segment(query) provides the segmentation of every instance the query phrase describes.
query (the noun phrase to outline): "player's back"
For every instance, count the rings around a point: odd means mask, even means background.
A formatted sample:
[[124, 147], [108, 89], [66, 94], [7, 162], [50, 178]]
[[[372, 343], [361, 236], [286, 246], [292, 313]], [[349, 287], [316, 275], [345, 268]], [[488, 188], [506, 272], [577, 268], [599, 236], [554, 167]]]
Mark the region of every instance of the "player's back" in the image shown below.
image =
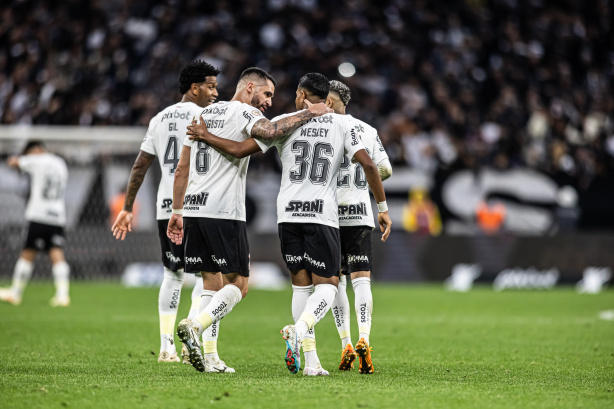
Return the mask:
[[171, 214], [173, 192], [174, 174], [178, 164], [186, 133], [186, 129], [192, 119], [201, 112], [202, 108], [193, 102], [179, 102], [168, 107], [161, 111], [151, 120], [145, 137], [141, 146], [141, 150], [158, 157], [161, 170], [161, 178], [157, 195], [157, 220], [169, 219]]
[[[375, 226], [372, 213], [368, 185], [364, 171], [362, 167], [359, 163], [352, 163], [346, 155], [341, 164], [337, 180], [337, 189], [339, 212], [339, 222], [340, 226]], [[362, 121], [349, 115], [344, 115], [345, 120], [354, 133], [361, 141], [375, 165], [388, 158], [379, 138], [376, 129]]]
[[[279, 152], [283, 167], [280, 191], [277, 202], [278, 216], [278, 223], [286, 222], [297, 223], [315, 223], [338, 227], [337, 203], [337, 176], [345, 151], [351, 157], [363, 147], [356, 135], [351, 135], [351, 130], [342, 116], [337, 114], [328, 114], [314, 118], [294, 131], [288, 136], [269, 145], [276, 146]], [[258, 141], [263, 150], [268, 149], [263, 142]], [[274, 118], [275, 121], [290, 114]]]
[[68, 177], [68, 170], [65, 161], [60, 157], [51, 153], [36, 154], [26, 155], [19, 158], [19, 167], [31, 176], [30, 196], [26, 210], [25, 216], [27, 220], [52, 225], [64, 226], [66, 222], [65, 200], [64, 195], [66, 188]]
[[[187, 139], [183, 143], [191, 148], [189, 180], [184, 201], [184, 217], [202, 217], [238, 220], [245, 221], [245, 180], [249, 162], [249, 158], [238, 159], [221, 153], [214, 149], [204, 142], [198, 142]], [[259, 110], [247, 104], [236, 101], [222, 101], [211, 105], [203, 110], [201, 114], [209, 131], [220, 137], [237, 141], [243, 141], [249, 137], [254, 123], [263, 118]]]

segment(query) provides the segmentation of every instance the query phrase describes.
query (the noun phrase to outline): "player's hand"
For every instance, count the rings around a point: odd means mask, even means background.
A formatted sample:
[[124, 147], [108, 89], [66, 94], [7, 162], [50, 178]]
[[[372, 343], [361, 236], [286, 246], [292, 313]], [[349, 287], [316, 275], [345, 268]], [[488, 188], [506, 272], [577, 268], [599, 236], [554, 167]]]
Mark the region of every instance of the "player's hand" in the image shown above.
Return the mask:
[[174, 244], [178, 245], [182, 245], [183, 231], [183, 219], [181, 215], [176, 214], [172, 214], [170, 219], [168, 223], [167, 232], [167, 236]]
[[7, 162], [8, 166], [14, 168], [18, 168], [19, 161], [19, 157], [17, 156], [12, 156], [8, 158]]
[[122, 210], [118, 215], [116, 220], [111, 228], [113, 235], [116, 239], [124, 240], [126, 233], [132, 231], [132, 227], [133, 213], [125, 210]]
[[391, 231], [391, 220], [389, 216], [388, 212], [381, 212], [379, 213], [378, 214], [378, 221], [380, 226], [380, 230], [383, 232], [381, 240], [384, 242], [386, 241]]
[[306, 99], [305, 98], [304, 102], [307, 106], [308, 111], [315, 117], [334, 112], [333, 109], [328, 107], [323, 103], [322, 102], [315, 104], [312, 103]]
[[188, 135], [190, 140], [200, 141], [203, 142], [207, 142], [205, 137], [209, 134], [202, 115], [199, 118], [201, 122], [197, 122], [194, 118], [189, 126], [188, 124], [186, 135]]

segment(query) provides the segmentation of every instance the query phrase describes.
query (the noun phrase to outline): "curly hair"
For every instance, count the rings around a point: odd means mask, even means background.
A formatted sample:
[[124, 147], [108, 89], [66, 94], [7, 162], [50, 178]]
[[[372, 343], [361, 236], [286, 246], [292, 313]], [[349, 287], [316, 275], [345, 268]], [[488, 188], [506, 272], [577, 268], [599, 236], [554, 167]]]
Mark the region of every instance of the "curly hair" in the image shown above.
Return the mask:
[[308, 73], [300, 79], [298, 87], [306, 90], [312, 94], [324, 100], [328, 95], [330, 87], [329, 81], [323, 74], [317, 73]]
[[207, 76], [217, 76], [220, 72], [219, 70], [203, 60], [195, 60], [183, 67], [180, 73], [178, 81], [178, 89], [181, 94], [185, 94], [190, 88], [192, 84], [205, 82]]
[[330, 83], [330, 92], [335, 92], [339, 97], [344, 106], [347, 106], [351, 98], [351, 92], [349, 88], [345, 84], [341, 82], [333, 79]]

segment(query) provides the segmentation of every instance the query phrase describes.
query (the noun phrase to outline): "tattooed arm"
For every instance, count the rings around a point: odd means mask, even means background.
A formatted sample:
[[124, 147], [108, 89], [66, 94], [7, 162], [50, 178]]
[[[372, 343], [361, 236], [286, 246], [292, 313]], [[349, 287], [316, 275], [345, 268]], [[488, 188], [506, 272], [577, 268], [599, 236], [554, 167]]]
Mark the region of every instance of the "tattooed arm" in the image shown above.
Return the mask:
[[132, 212], [135, 199], [147, 171], [155, 159], [155, 156], [141, 150], [136, 159], [130, 174], [123, 208], [112, 227], [114, 238], [124, 240], [126, 233], [132, 229], [132, 220], [133, 216]]
[[308, 100], [304, 100], [308, 107], [308, 108], [294, 115], [283, 118], [276, 121], [272, 122], [264, 118], [255, 123], [251, 132], [251, 136], [266, 141], [270, 141], [278, 139], [290, 133], [311, 119], [325, 114], [333, 112], [333, 110], [329, 108], [323, 103], [312, 104]]

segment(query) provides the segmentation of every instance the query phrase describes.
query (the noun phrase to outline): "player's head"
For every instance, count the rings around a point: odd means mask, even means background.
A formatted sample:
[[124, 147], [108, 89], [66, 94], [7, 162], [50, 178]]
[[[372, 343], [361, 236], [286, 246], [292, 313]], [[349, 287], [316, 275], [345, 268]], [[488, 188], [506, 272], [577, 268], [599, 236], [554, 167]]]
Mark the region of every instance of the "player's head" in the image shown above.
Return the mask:
[[188, 100], [202, 107], [207, 106], [214, 102], [218, 96], [217, 87], [217, 75], [221, 72], [203, 60], [195, 60], [183, 67], [180, 73], [178, 81], [178, 88], [180, 93], [184, 96], [184, 100]]
[[272, 76], [261, 68], [255, 67], [250, 67], [243, 71], [237, 85], [237, 93], [245, 93], [249, 101], [249, 104], [263, 112], [272, 106], [272, 100], [275, 90], [276, 82]]
[[328, 95], [330, 86], [329, 81], [325, 76], [319, 73], [308, 73], [300, 79], [296, 93], [295, 105], [297, 110], [308, 108], [304, 102], [306, 99], [312, 103], [326, 102], [325, 101]]
[[330, 83], [330, 89], [326, 101], [326, 105], [331, 108], [337, 113], [341, 114], [345, 114], [345, 109], [351, 98], [351, 93], [349, 88], [345, 84], [341, 82], [333, 79]]
[[43, 142], [38, 140], [33, 140], [28, 142], [27, 143], [22, 151], [22, 155], [24, 155], [40, 153], [46, 152], [46, 150], [45, 146]]

